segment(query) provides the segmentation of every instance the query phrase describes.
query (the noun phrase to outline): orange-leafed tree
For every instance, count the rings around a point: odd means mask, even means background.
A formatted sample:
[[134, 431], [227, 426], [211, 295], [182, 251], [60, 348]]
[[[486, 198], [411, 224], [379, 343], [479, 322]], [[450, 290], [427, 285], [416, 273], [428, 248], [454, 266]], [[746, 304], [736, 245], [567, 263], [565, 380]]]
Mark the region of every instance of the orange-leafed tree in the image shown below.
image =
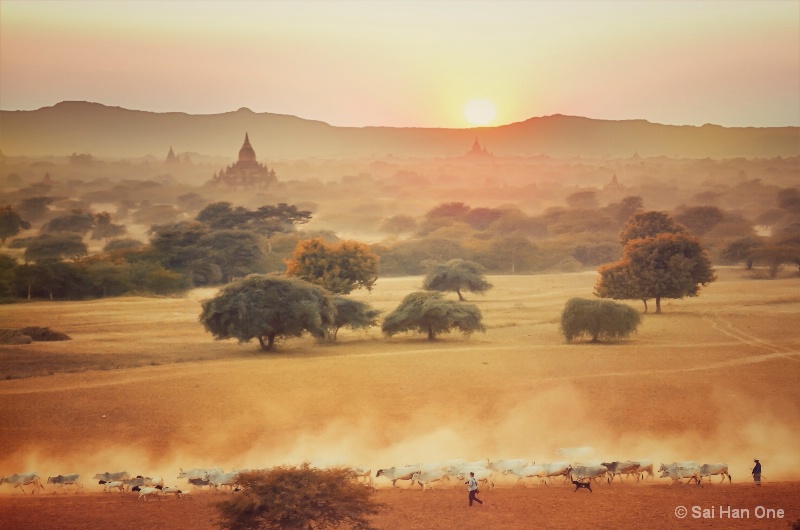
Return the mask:
[[317, 238], [299, 242], [291, 259], [287, 260], [287, 275], [297, 277], [338, 294], [348, 294], [354, 289], [365, 288], [370, 292], [378, 277], [379, 256], [372, 252], [366, 244], [357, 241], [345, 240], [329, 244], [322, 238]]

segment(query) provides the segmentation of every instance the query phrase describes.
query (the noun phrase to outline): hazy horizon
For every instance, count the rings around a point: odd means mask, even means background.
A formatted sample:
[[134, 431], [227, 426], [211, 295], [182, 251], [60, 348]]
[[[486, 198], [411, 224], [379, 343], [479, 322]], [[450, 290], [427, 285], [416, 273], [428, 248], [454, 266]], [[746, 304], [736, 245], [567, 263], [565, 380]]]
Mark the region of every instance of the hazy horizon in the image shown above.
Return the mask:
[[247, 108], [255, 112], [295, 116], [343, 127], [465, 128], [503, 125], [556, 114], [603, 120], [641, 120], [667, 125], [742, 127], [800, 127], [800, 3], [791, 1], [601, 2], [378, 2], [196, 2], [190, 1], [114, 2], [2, 0], [0, 10], [0, 110], [33, 110], [67, 101], [88, 101], [114, 107], [160, 113], [219, 114]]

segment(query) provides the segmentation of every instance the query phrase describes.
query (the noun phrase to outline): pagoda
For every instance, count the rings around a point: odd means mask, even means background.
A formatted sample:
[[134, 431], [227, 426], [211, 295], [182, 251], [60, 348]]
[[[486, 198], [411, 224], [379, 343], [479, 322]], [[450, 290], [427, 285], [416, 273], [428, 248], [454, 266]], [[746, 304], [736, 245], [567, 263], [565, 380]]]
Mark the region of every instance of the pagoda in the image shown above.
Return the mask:
[[257, 161], [255, 152], [250, 143], [248, 133], [246, 133], [243, 145], [240, 150], [237, 162], [214, 174], [210, 182], [211, 186], [221, 186], [240, 189], [264, 189], [277, 181], [275, 172]]
[[489, 158], [493, 155], [487, 150], [485, 146], [481, 146], [479, 142], [477, 136], [474, 142], [470, 151], [467, 152], [465, 156], [472, 158]]

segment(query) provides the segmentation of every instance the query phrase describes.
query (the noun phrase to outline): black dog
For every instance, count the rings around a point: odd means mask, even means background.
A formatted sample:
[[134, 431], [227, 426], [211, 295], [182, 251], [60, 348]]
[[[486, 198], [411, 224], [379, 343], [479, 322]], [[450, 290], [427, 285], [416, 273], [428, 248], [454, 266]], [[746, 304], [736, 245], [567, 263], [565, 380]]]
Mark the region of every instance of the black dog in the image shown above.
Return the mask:
[[591, 492], [593, 492], [591, 488], [591, 480], [587, 482], [583, 482], [574, 480], [572, 480], [572, 482], [575, 486], [575, 490], [573, 492], [577, 491], [578, 489], [583, 488], [587, 489]]

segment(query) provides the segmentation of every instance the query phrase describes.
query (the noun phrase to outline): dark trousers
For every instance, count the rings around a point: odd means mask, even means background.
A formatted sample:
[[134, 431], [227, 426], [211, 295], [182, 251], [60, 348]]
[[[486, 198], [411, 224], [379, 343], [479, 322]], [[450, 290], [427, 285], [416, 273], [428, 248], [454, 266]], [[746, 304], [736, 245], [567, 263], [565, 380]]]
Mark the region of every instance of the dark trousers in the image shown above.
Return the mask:
[[473, 501], [480, 503], [478, 504], [483, 504], [483, 501], [477, 498], [477, 492], [476, 490], [473, 490], [469, 491], [469, 506], [473, 506]]

